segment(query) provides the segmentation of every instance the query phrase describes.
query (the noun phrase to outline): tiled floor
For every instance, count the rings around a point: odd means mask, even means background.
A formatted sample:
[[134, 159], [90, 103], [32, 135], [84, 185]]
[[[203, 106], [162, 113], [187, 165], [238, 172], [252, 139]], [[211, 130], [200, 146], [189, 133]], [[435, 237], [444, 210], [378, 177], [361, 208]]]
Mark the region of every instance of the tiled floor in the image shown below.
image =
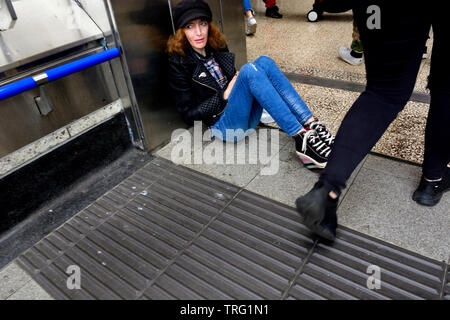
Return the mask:
[[[325, 14], [323, 19], [316, 23], [307, 22], [306, 15], [311, 8], [313, 1], [295, 1], [279, 0], [277, 3], [284, 16], [282, 19], [273, 19], [265, 17], [264, 3], [259, 0], [254, 0], [252, 3], [256, 12], [258, 27], [256, 34], [247, 38], [248, 61], [252, 61], [261, 55], [267, 55], [273, 58], [284, 72], [293, 73], [337, 80], [343, 80], [361, 84], [366, 82], [364, 62], [361, 66], [352, 66], [342, 61], [337, 54], [338, 46], [350, 46], [352, 31], [352, 16], [351, 11], [337, 14]], [[429, 105], [410, 101], [372, 151], [421, 164], [423, 158], [424, 129]], [[358, 96], [358, 93], [294, 83], [295, 87], [301, 96], [318, 117], [327, 122], [331, 129], [336, 132], [344, 116]], [[417, 80], [415, 92], [427, 93], [426, 87], [430, 64], [430, 58], [423, 60]], [[431, 51], [432, 39], [428, 41], [429, 52]]]
[[[340, 201], [338, 212], [339, 224], [439, 261], [448, 261], [450, 250], [450, 240], [448, 236], [450, 228], [450, 195], [444, 196], [440, 203], [433, 208], [421, 207], [411, 200], [411, 195], [419, 180], [421, 173], [419, 166], [387, 159], [372, 154], [366, 157], [351, 177]], [[338, 59], [337, 50], [340, 45], [350, 45], [352, 26], [351, 13], [328, 15], [318, 23], [307, 23], [306, 14], [311, 8], [313, 1], [277, 0], [278, 5], [284, 17], [281, 21], [264, 17], [264, 4], [259, 0], [252, 0], [257, 15], [258, 27], [256, 35], [247, 38], [248, 60], [252, 60], [263, 54], [271, 56], [281, 67], [283, 71], [333, 79], [350, 81], [354, 83], [365, 83], [364, 63], [360, 66], [351, 66]], [[293, 207], [296, 198], [309, 190], [317, 180], [318, 174], [305, 169], [293, 152], [293, 141], [282, 132], [277, 141], [270, 145], [270, 161], [264, 164], [259, 161], [255, 164], [244, 163], [239, 165], [211, 164], [183, 164], [190, 168]], [[428, 105], [411, 101], [375, 147], [373, 151], [418, 163], [422, 162], [424, 126]], [[294, 83], [295, 87], [316, 115], [330, 126], [333, 132], [337, 130], [346, 112], [358, 95], [354, 92]], [[0, 272], [0, 299], [51, 299], [49, 295], [13, 262]], [[426, 80], [429, 70], [429, 58], [422, 63], [416, 86], [416, 91], [426, 93]], [[172, 160], [173, 142], [158, 151], [155, 155]], [[264, 175], [261, 171], [271, 165], [278, 169], [275, 175]], [[204, 142], [201, 147], [204, 151], [211, 142]], [[249, 154], [247, 142], [245, 152]], [[431, 48], [432, 39], [427, 43]]]
[[[450, 241], [447, 235], [450, 229], [450, 197], [446, 197], [434, 208], [421, 207], [411, 200], [411, 195], [419, 180], [421, 173], [419, 166], [386, 159], [375, 155], [369, 155], [354, 172], [342, 197], [339, 212], [340, 224], [438, 260], [447, 260], [450, 253]], [[337, 52], [338, 46], [350, 44], [352, 31], [352, 13], [326, 14], [323, 20], [313, 24], [307, 21], [306, 14], [312, 7], [313, 0], [305, 1], [278, 0], [277, 4], [284, 15], [283, 19], [271, 19], [264, 16], [264, 3], [259, 0], [252, 0], [258, 24], [257, 34], [247, 37], [248, 61], [253, 60], [263, 54], [272, 57], [284, 72], [365, 84], [365, 72], [364, 63], [359, 66], [351, 66], [338, 58]], [[272, 160], [277, 159], [279, 167], [277, 174], [272, 176], [261, 175], [262, 165], [185, 165], [191, 168], [292, 206], [297, 197], [309, 191], [319, 176], [304, 168], [292, 152], [293, 142], [282, 132], [279, 145]], [[419, 164], [423, 158], [424, 132], [428, 107], [425, 103], [409, 102], [372, 150], [377, 153]], [[299, 83], [292, 83], [313, 112], [335, 132], [359, 93]], [[430, 64], [429, 58], [423, 60], [415, 91], [424, 93]], [[169, 145], [157, 152], [159, 156], [170, 159], [173, 145]], [[431, 38], [427, 47], [433, 46]]]
[[[262, 54], [270, 56], [279, 64], [302, 73], [329, 78], [365, 83], [365, 70], [364, 63], [359, 66], [353, 66], [341, 61], [337, 53], [340, 46], [350, 46], [352, 39], [352, 12], [333, 14], [324, 13], [324, 18], [315, 23], [308, 22], [306, 16], [312, 8], [313, 0], [300, 1], [294, 0], [278, 0], [277, 4], [283, 14], [283, 19], [266, 18], [264, 14], [265, 10], [264, 3], [260, 0], [251, 0], [255, 12], [258, 25], [256, 34], [247, 38], [247, 46], [248, 60], [252, 61]], [[429, 72], [430, 58], [423, 60], [415, 91], [426, 92], [426, 80]], [[431, 32], [431, 38], [427, 43], [430, 54], [433, 40]]]
[[[449, 267], [446, 263], [425, 257], [341, 226], [334, 244], [326, 244], [312, 236], [295, 209], [249, 191], [252, 183], [266, 190], [279, 189], [270, 197], [276, 197], [285, 190], [289, 190], [290, 181], [281, 180], [285, 175], [276, 175], [261, 181], [263, 170], [245, 188], [237, 187], [155, 156], [151, 161], [17, 258], [0, 276], [7, 284], [0, 289], [0, 294], [6, 293], [8, 299], [175, 299], [244, 299], [332, 299], [400, 299], [448, 299], [446, 274]], [[345, 207], [348, 198], [355, 197], [351, 203], [357, 203], [367, 186], [365, 179], [377, 180], [379, 185], [387, 184], [397, 188], [409, 174], [410, 169], [393, 163], [386, 169], [382, 163], [367, 157], [339, 208]], [[405, 194], [384, 196], [391, 190], [389, 186], [383, 186], [383, 190], [372, 188], [363, 200], [368, 201], [374, 216], [394, 211], [398, 208], [406, 214], [412, 206], [395, 206]], [[295, 177], [293, 186], [301, 191], [315, 180], [310, 171]], [[369, 285], [369, 269], [378, 268], [381, 278], [376, 290]], [[390, 224], [393, 231], [408, 233], [394, 221], [399, 215], [392, 214]], [[74, 291], [74, 277], [78, 277], [80, 286]], [[372, 214], [363, 208], [359, 213], [362, 217]], [[73, 277], [69, 276], [71, 268], [77, 270]], [[423, 245], [423, 237], [413, 237]], [[383, 194], [381, 206], [370, 205], [380, 201]], [[383, 217], [380, 222], [390, 221]]]
[[[338, 211], [339, 223], [342, 225], [429, 257], [439, 260], [448, 260], [450, 252], [450, 239], [448, 235], [450, 228], [450, 196], [445, 196], [437, 206], [430, 208], [420, 206], [411, 200], [411, 196], [418, 183], [421, 173], [420, 166], [408, 164], [374, 155], [368, 155], [355, 171], [349, 180], [341, 198], [341, 203]], [[294, 207], [296, 198], [308, 192], [320, 176], [310, 171], [302, 165], [293, 151], [293, 141], [284, 133], [280, 132], [279, 144], [274, 144], [272, 163], [278, 170], [272, 175], [264, 175], [260, 172], [265, 166], [259, 162], [255, 164], [228, 165], [224, 164], [182, 164], [187, 167], [214, 177], [237, 185], [248, 190]], [[159, 156], [171, 160], [174, 142], [155, 153]], [[212, 142], [203, 142], [204, 150]], [[248, 139], [246, 139], [246, 151], [248, 155]], [[219, 141], [225, 151], [226, 145]], [[253, 135], [259, 136], [259, 131]]]

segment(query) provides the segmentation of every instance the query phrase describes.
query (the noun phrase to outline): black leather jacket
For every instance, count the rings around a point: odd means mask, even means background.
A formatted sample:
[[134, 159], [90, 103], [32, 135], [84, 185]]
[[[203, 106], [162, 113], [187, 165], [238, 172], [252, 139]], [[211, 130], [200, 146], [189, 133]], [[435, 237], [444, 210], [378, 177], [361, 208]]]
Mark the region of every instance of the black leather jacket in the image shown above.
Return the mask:
[[[224, 110], [228, 101], [222, 98], [227, 85], [223, 90], [219, 85], [215, 79], [204, 65], [196, 56], [191, 47], [186, 52], [185, 56], [174, 54], [169, 57], [169, 72], [168, 76], [169, 84], [175, 96], [177, 109], [181, 114], [183, 119], [188, 125], [192, 125], [194, 121], [198, 120], [202, 121], [205, 125], [210, 126], [219, 120], [221, 114]], [[216, 61], [229, 82], [233, 77], [236, 72], [235, 65], [235, 55], [229, 52], [227, 48], [221, 51], [217, 51], [207, 48], [207, 52], [212, 52]]]

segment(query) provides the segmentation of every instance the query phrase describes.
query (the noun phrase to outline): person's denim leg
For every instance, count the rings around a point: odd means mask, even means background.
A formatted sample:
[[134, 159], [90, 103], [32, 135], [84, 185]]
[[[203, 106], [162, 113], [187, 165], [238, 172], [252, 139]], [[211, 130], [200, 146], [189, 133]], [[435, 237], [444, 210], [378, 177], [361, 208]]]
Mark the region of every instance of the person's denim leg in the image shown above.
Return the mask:
[[262, 112], [262, 108], [254, 98], [250, 91], [245, 84], [243, 77], [239, 76], [229, 97], [227, 106], [220, 118], [214, 125], [210, 127], [213, 136], [222, 140], [230, 142], [236, 142], [241, 140], [253, 132], [261, 117]]
[[[242, 129], [244, 132], [250, 129], [255, 129], [262, 112], [262, 108], [266, 109], [275, 120], [283, 131], [292, 136], [301, 130], [302, 127], [283, 99], [274, 87], [264, 71], [252, 63], [248, 63], [241, 68], [241, 70], [228, 100], [228, 104], [224, 112], [218, 122], [211, 127], [215, 136], [214, 129], [218, 131], [223, 135], [223, 140], [231, 141], [226, 135], [226, 129]], [[255, 98], [257, 103], [253, 102]], [[241, 139], [246, 135], [242, 135]]]
[[261, 56], [256, 59], [254, 63], [262, 69], [264, 70], [272, 84], [286, 103], [291, 111], [302, 125], [313, 116], [312, 112], [311, 112], [306, 104], [295, 89], [290, 82], [277, 66], [273, 59], [267, 56]]
[[252, 6], [250, 2], [250, 0], [243, 0], [244, 12], [248, 11], [246, 10], [252, 10], [250, 11], [254, 12], [252, 8]]

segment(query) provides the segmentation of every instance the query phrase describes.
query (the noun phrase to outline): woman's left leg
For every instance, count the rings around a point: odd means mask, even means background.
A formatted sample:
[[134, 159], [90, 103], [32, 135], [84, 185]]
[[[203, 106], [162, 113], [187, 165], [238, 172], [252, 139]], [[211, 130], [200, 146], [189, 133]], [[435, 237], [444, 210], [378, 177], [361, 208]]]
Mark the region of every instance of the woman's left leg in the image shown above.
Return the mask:
[[263, 109], [260, 104], [256, 101], [251, 93], [248, 89], [245, 81], [239, 76], [228, 99], [228, 105], [218, 121], [214, 125], [209, 128], [212, 130], [212, 135], [223, 141], [232, 142], [238, 142], [253, 132], [259, 122]]
[[261, 56], [255, 60], [254, 64], [265, 72], [268, 78], [271, 82], [273, 86], [286, 103], [291, 111], [295, 116], [298, 121], [303, 125], [309, 120], [313, 119], [313, 115], [306, 104], [302, 99], [290, 82], [277, 66], [274, 61], [270, 57], [266, 56]]

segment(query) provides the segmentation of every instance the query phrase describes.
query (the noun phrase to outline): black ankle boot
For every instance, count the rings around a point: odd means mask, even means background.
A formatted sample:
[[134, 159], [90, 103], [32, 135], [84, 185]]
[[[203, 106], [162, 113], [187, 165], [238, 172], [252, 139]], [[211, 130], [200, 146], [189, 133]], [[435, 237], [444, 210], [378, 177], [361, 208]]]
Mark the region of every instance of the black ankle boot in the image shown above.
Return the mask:
[[437, 204], [440, 200], [445, 192], [450, 191], [450, 168], [447, 169], [441, 181], [429, 182], [422, 176], [418, 187], [413, 194], [412, 199], [418, 203], [422, 205], [429, 206], [433, 206]]
[[326, 207], [325, 215], [323, 220], [319, 226], [321, 228], [320, 232], [320, 236], [330, 241], [334, 241], [336, 236], [337, 222], [337, 215], [336, 213], [337, 209], [338, 199], [333, 199], [328, 196]]
[[324, 187], [323, 183], [320, 180], [307, 194], [297, 199], [296, 202], [297, 210], [304, 219], [304, 223], [312, 232], [320, 237], [333, 242], [336, 236], [337, 220], [337, 216], [336, 214], [338, 199], [333, 199], [328, 196], [330, 190]]
[[278, 12], [275, 7], [271, 7], [273, 8], [266, 8], [266, 13], [264, 14], [268, 17], [274, 18], [276, 19], [280, 19], [284, 16]]

